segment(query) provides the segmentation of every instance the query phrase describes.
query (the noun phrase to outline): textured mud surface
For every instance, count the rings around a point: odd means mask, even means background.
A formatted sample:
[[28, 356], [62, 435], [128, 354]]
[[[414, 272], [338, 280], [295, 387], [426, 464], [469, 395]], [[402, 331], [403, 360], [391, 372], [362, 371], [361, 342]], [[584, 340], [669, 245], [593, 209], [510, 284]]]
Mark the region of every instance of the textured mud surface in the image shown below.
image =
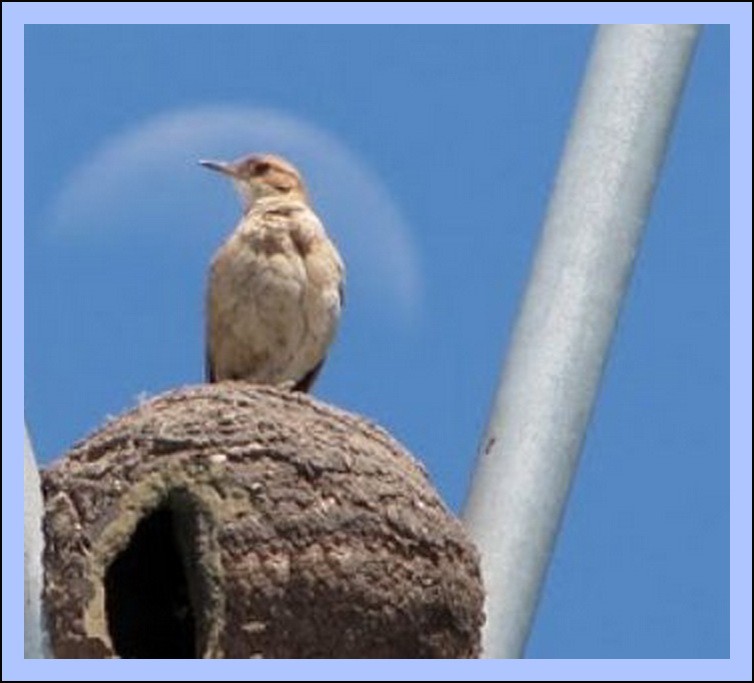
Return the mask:
[[477, 554], [457, 520], [445, 508], [420, 465], [391, 437], [372, 423], [304, 396], [237, 382], [180, 389], [156, 398], [102, 427], [42, 474], [46, 502], [45, 595], [56, 657], [478, 657], [483, 598]]

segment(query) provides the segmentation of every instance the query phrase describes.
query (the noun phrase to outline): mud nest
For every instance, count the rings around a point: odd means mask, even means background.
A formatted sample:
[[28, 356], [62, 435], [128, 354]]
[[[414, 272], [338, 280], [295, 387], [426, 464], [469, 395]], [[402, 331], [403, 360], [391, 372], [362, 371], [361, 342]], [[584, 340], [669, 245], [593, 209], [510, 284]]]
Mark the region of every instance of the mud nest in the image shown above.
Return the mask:
[[55, 657], [193, 658], [306, 657], [358, 658], [477, 657], [479, 652], [483, 597], [477, 553], [458, 522], [444, 506], [422, 467], [386, 432], [366, 420], [328, 406], [308, 396], [240, 383], [224, 383], [177, 390], [156, 398], [105, 425], [42, 474], [45, 497], [45, 601]]

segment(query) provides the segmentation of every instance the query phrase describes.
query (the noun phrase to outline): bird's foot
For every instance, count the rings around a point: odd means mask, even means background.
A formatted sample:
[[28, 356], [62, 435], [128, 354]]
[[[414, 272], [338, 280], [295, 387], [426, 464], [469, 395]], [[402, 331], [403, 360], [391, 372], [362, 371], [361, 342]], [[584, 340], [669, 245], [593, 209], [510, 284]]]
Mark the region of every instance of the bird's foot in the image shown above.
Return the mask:
[[276, 387], [282, 391], [288, 392], [292, 392], [295, 388], [297, 383], [295, 380], [287, 380], [276, 385]]

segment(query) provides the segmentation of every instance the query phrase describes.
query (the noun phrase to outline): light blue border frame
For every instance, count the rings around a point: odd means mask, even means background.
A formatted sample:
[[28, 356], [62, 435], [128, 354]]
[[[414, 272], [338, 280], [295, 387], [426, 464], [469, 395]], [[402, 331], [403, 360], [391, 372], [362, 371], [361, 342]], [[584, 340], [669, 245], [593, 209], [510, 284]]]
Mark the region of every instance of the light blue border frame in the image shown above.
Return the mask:
[[[751, 680], [751, 450], [751, 285], [752, 214], [751, 209], [751, 3], [643, 3], [183, 3], [179, 10], [177, 3], [3, 3], [2, 304], [3, 355], [2, 364], [3, 483], [2, 487], [3, 625], [3, 680], [295, 680], [509, 680]], [[231, 24], [240, 23], [471, 23], [542, 23], [544, 17], [548, 23], [708, 23], [731, 24], [731, 593], [730, 660], [530, 660], [428, 661], [383, 660], [366, 662], [343, 660], [271, 661], [141, 661], [23, 660], [23, 570], [22, 497], [23, 396], [23, 236], [24, 24], [169, 23]]]

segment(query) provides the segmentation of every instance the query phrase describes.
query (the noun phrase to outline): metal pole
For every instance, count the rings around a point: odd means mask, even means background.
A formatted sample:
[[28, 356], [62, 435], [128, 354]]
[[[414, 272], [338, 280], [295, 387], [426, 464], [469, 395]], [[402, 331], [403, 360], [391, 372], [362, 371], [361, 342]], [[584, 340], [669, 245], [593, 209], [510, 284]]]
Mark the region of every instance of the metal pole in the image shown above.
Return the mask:
[[580, 451], [621, 302], [625, 292], [699, 28], [693, 25], [614, 25], [599, 28], [547, 215], [542, 235], [481, 449], [464, 518], [480, 550], [487, 597], [487, 620], [483, 640], [485, 657], [513, 658], [522, 656], [538, 597]]
[[42, 528], [43, 505], [39, 474], [27, 430], [24, 445], [24, 621], [24, 658], [47, 658], [47, 642], [41, 600], [43, 575], [42, 562], [43, 537]]

